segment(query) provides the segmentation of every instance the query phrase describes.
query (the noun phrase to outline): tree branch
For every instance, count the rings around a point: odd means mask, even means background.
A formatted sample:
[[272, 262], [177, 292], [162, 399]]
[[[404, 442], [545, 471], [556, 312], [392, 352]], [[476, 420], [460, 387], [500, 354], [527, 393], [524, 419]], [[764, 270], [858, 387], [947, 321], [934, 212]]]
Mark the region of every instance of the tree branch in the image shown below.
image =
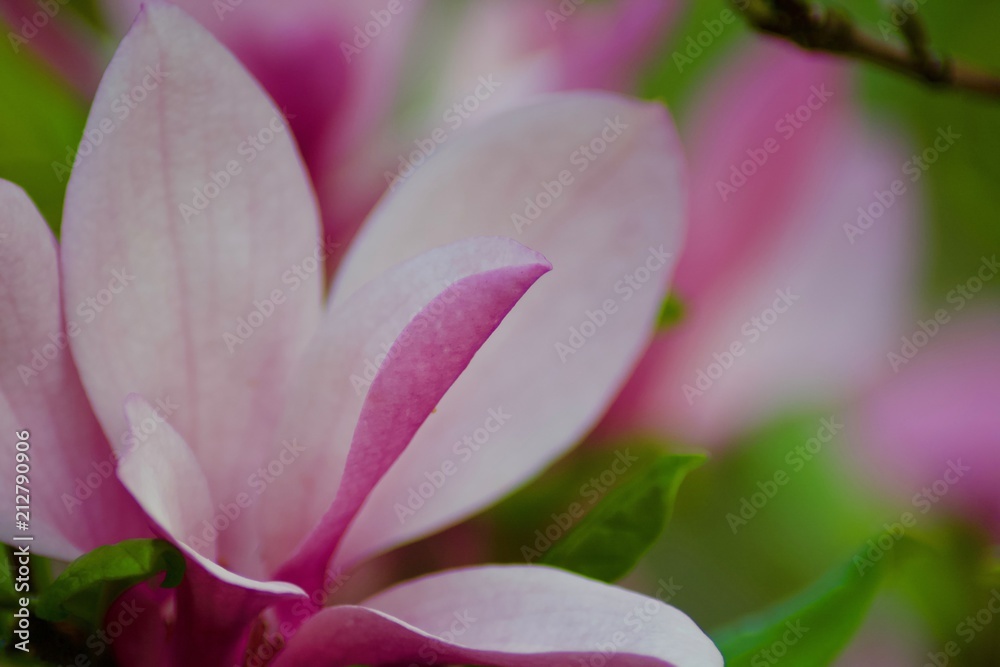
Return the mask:
[[826, 9], [803, 0], [731, 0], [752, 26], [761, 32], [788, 40], [808, 50], [821, 51], [861, 60], [898, 72], [936, 87], [967, 91], [1000, 99], [1000, 77], [953, 60], [935, 55], [929, 47], [926, 31], [918, 18], [912, 14], [899, 26], [905, 39], [905, 45], [892, 44], [860, 30], [845, 13], [832, 9]]

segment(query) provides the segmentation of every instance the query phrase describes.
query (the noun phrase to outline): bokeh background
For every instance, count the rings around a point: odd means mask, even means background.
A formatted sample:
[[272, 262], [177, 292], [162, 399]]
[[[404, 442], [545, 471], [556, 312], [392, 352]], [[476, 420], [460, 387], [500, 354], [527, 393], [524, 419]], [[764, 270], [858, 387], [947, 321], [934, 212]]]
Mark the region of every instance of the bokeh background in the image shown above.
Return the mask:
[[[850, 588], [865, 559], [894, 561], [870, 608], [827, 598], [825, 622], [861, 625], [838, 662], [844, 665], [1000, 665], [1000, 620], [982, 612], [1000, 588], [995, 538], [1000, 528], [1000, 266], [1000, 99], [935, 87], [857, 61], [812, 54], [752, 31], [734, 6], [721, 0], [629, 1], [440, 0], [416, 6], [376, 44], [396, 66], [369, 71], [323, 67], [297, 76], [304, 89], [282, 88], [296, 54], [268, 49], [267, 21], [240, 28], [236, 14], [217, 31], [276, 97], [291, 119], [315, 178], [331, 150], [344, 166], [316, 184], [321, 194], [345, 203], [327, 224], [346, 242], [408, 152], [485, 73], [503, 83], [455, 132], [532, 95], [579, 88], [610, 88], [666, 103], [677, 123], [690, 167], [688, 240], [656, 341], [603, 423], [572, 455], [497, 507], [428, 541], [385, 556], [370, 568], [369, 580], [396, 579], [456, 564], [530, 559], [530, 548], [572, 503], [602, 498], [664, 452], [708, 451], [709, 460], [683, 480], [670, 526], [624, 584], [653, 595], [666, 581], [675, 585], [670, 601], [712, 631], [809, 589], [819, 599]], [[24, 187], [57, 231], [66, 179], [57, 167], [78, 144], [97, 79], [135, 8], [127, 3], [68, 0], [29, 43], [0, 45], [0, 176]], [[895, 6], [873, 0], [816, 3], [847, 12], [862, 28], [888, 43], [901, 43], [902, 32], [890, 22], [902, 11], [920, 17], [937, 52], [1000, 73], [1000, 5], [990, 0], [915, 0]], [[326, 84], [333, 79], [353, 104], [378, 99], [380, 103], [350, 111], [347, 136], [331, 139], [309, 114], [318, 105], [344, 104]], [[801, 298], [764, 328], [752, 323], [785, 288]], [[39, 6], [10, 0], [2, 2], [8, 38]], [[825, 86], [833, 92], [797, 121], [781, 122]], [[626, 449], [638, 463], [593, 485]], [[743, 168], [772, 138], [778, 143], [764, 164]], [[715, 363], [725, 367], [704, 389], [696, 381]], [[723, 361], [735, 341], [746, 344], [746, 354]], [[289, 2], [281, 10], [293, 18], [305, 3]], [[860, 209], [879, 212], [863, 229]], [[330, 58], [337, 58], [338, 39], [330, 37]], [[960, 649], [955, 656], [942, 653], [951, 641]]]

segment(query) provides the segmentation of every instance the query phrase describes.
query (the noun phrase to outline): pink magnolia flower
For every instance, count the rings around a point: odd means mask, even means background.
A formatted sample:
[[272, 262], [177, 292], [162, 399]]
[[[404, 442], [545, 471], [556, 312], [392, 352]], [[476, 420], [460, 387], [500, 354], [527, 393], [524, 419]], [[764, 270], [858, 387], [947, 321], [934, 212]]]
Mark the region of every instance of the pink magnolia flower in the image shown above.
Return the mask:
[[[189, 559], [185, 579], [177, 593], [136, 587], [123, 598], [148, 609], [113, 646], [124, 664], [224, 665], [238, 663], [276, 631], [289, 641], [273, 665], [396, 664], [412, 660], [500, 665], [539, 665], [594, 656], [622, 665], [722, 665], [718, 651], [689, 618], [660, 601], [542, 566], [498, 566], [454, 570], [396, 586], [358, 605], [317, 606], [332, 571], [349, 571], [364, 559], [462, 520], [533, 476], [588, 431], [618, 390], [646, 344], [667, 285], [682, 226], [681, 153], [663, 109], [607, 94], [563, 94], [496, 117], [448, 146], [371, 214], [324, 297], [320, 221], [306, 172], [280, 111], [233, 56], [179, 9], [155, 3], [141, 13], [104, 74], [87, 122], [86, 135], [102, 137], [75, 167], [68, 187], [60, 247], [22, 191], [0, 184], [0, 323], [0, 423], [5, 431], [30, 430], [36, 503], [32, 522], [37, 552], [67, 560], [101, 544], [156, 534], [173, 542]], [[598, 308], [609, 314], [583, 345], [566, 348], [566, 339]], [[450, 471], [415, 508], [407, 497], [450, 464]], [[0, 510], [13, 516], [6, 493]], [[614, 288], [627, 278], [628, 296]]]
[[[715, 445], [783, 410], [819, 407], [843, 399], [878, 376], [885, 348], [907, 315], [919, 186], [903, 170], [907, 155], [881, 133], [870, 133], [853, 112], [849, 80], [836, 62], [776, 45], [758, 45], [733, 63], [691, 109], [691, 226], [674, 287], [686, 309], [682, 323], [659, 335], [604, 424], [604, 432], [644, 429]], [[888, 191], [897, 179], [906, 188], [899, 197]]]
[[[389, 122], [412, 31], [423, 11], [423, 0], [404, 0], [378, 5], [362, 0], [311, 0], [238, 2], [193, 0], [173, 0], [227, 46], [268, 92], [288, 119], [320, 199], [325, 235], [330, 242], [328, 264], [331, 269], [385, 187], [380, 168], [387, 158]], [[140, 0], [107, 0], [103, 3], [112, 22], [124, 33], [144, 3]]]
[[[520, 104], [535, 94], [583, 88], [626, 90], [636, 69], [676, 14], [681, 3], [661, 0], [616, 0], [596, 6], [556, 1], [486, 1], [448, 8], [457, 15], [456, 26], [431, 25], [428, 6], [420, 0], [395, 0], [379, 4], [358, 0], [296, 0], [289, 2], [206, 2], [202, 0], [172, 0], [215, 34], [258, 79], [288, 117], [318, 191], [326, 236], [335, 244], [328, 263], [332, 269], [370, 209], [400, 168], [397, 157], [410, 151], [414, 140], [426, 140], [439, 127], [453, 135], [456, 123], [470, 127], [493, 111]], [[426, 110], [404, 124], [394, 117], [401, 74], [420, 48], [411, 37], [417, 29], [434, 33], [420, 43], [450, 50], [442, 71], [429, 76]], [[123, 30], [132, 22], [142, 0], [105, 0], [110, 15]], [[442, 114], [478, 90], [475, 113], [464, 111], [442, 123]], [[483, 89], [480, 78], [496, 82]], [[436, 55], [415, 60], [437, 62]], [[409, 71], [411, 78], [427, 73]]]

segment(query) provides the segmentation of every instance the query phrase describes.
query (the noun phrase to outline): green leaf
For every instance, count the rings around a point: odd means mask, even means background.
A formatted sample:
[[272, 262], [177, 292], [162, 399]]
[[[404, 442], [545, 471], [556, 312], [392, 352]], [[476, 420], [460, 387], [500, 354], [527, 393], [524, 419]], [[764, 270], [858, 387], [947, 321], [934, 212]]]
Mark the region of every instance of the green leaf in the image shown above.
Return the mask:
[[14, 588], [13, 565], [8, 546], [0, 544], [0, 607], [12, 606], [17, 596]]
[[[10, 180], [25, 189], [54, 230], [58, 230], [69, 165], [80, 140], [86, 115], [86, 107], [66, 83], [58, 79], [25, 46], [15, 50], [6, 46], [0, 49], [0, 90], [4, 99], [0, 109], [0, 177]], [[0, 32], [6, 36], [10, 28], [0, 20]]]
[[161, 586], [169, 588], [177, 586], [182, 580], [185, 568], [184, 556], [174, 547], [164, 540], [134, 539], [98, 548], [76, 559], [36, 600], [35, 613], [45, 620], [60, 621], [72, 615], [96, 625], [100, 623], [108, 606], [125, 590], [160, 573], [166, 573]]
[[541, 562], [572, 571], [603, 581], [614, 581], [626, 575], [661, 534], [671, 516], [677, 491], [686, 474], [705, 462], [705, 455], [668, 455], [657, 460], [627, 483], [613, 491], [599, 504], [562, 540], [546, 553]]
[[870, 557], [871, 544], [866, 544], [848, 563], [830, 572], [798, 595], [713, 633], [712, 638], [723, 654], [727, 667], [755, 666], [759, 664], [769, 664], [779, 657], [785, 662], [800, 667], [816, 667], [831, 664], [860, 626], [886, 574], [890, 571], [893, 554], [889, 552], [874, 560]]
[[684, 304], [674, 292], [670, 292], [661, 307], [657, 322], [657, 330], [666, 330], [671, 328], [681, 322], [684, 316], [685, 310]]

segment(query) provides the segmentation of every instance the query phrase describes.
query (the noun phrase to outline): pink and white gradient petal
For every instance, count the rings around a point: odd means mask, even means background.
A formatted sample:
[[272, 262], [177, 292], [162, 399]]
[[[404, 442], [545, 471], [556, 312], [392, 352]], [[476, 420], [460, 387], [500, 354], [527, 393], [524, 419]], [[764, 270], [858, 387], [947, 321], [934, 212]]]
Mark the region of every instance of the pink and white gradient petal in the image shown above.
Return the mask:
[[[485, 507], [562, 455], [592, 427], [629, 373], [649, 341], [681, 241], [684, 203], [679, 146], [671, 124], [661, 106], [629, 101], [611, 94], [582, 93], [553, 96], [546, 101], [500, 114], [449, 143], [374, 211], [356, 240], [334, 280], [332, 299], [340, 303], [382, 270], [422, 251], [472, 235], [509, 236], [545, 255], [555, 268], [537, 287], [527, 294], [477, 355], [408, 448], [375, 489], [347, 537], [342, 557], [346, 563], [436, 531]], [[512, 416], [468, 464], [403, 524], [394, 509], [400, 492], [422, 482], [427, 462], [442, 462], [454, 456], [453, 445], [475, 431], [498, 408]], [[595, 328], [584, 344], [569, 348], [573, 327]], [[584, 323], [596, 311], [602, 311], [601, 327]], [[544, 205], [531, 211], [535, 199]]]
[[[71, 342], [81, 378], [104, 430], [109, 436], [125, 429], [121, 407], [129, 393], [137, 393], [152, 401], [169, 398], [179, 406], [169, 420], [191, 447], [216, 498], [229, 498], [257, 466], [283, 408], [290, 371], [317, 325], [321, 310], [321, 270], [301, 277], [292, 290], [286, 273], [317, 254], [319, 235], [318, 215], [308, 178], [281, 114], [240, 64], [204, 28], [172, 6], [153, 2], [141, 13], [110, 63], [90, 113], [86, 130], [103, 139], [75, 168], [68, 186], [63, 227], [63, 283], [68, 302], [76, 303], [103, 291], [113, 296]], [[122, 120], [114, 113], [125, 94], [134, 106]], [[249, 335], [239, 328], [250, 320], [258, 324]]]
[[588, 661], [599, 654], [612, 667], [723, 667], [723, 657], [691, 619], [660, 601], [562, 571], [542, 566], [496, 566], [453, 570], [404, 583], [379, 594], [360, 605], [328, 608], [304, 623], [275, 663], [275, 667], [311, 667], [358, 664], [406, 664], [417, 661], [447, 664], [473, 664], [503, 667], [542, 667]]
[[[25, 486], [31, 499], [30, 522], [34, 551], [46, 556], [68, 561], [95, 547], [148, 533], [141, 512], [113, 475], [114, 455], [92, 411], [67, 347], [69, 339], [87, 325], [72, 311], [64, 321], [59, 284], [58, 251], [54, 237], [28, 196], [19, 187], [0, 179], [0, 429], [10, 438], [27, 430], [29, 481]], [[0, 462], [6, 485], [15, 483], [17, 462], [13, 448]], [[5, 485], [11, 492], [2, 494], [0, 505], [6, 523], [15, 521], [15, 489]], [[8, 535], [18, 534], [12, 523]]]

